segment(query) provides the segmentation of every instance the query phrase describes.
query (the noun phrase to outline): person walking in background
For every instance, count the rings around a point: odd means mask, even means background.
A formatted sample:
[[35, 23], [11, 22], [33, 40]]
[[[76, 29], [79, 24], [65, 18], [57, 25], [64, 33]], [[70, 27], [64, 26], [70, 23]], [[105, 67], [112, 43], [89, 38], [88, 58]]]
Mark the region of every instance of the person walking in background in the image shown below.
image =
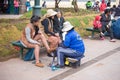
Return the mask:
[[112, 7], [111, 6], [111, 0], [108, 0], [107, 5], [108, 8]]
[[101, 15], [101, 20], [100, 20], [102, 24], [102, 31], [103, 33], [107, 31], [109, 33], [110, 37], [110, 42], [115, 42], [112, 29], [111, 28], [111, 14], [110, 9], [105, 9], [104, 13], [102, 14]]
[[31, 7], [30, 2], [31, 1], [27, 0], [25, 4], [26, 6], [26, 10], [27, 12], [31, 10]]
[[46, 8], [46, 1], [44, 1], [42, 5], [43, 8]]
[[4, 10], [3, 8], [4, 11], [2, 12], [6, 13], [10, 13], [8, 11], [9, 5], [8, 4], [8, 0], [4, 0]]
[[102, 0], [102, 3], [100, 5], [100, 12], [103, 13], [104, 11], [107, 7], [107, 6], [104, 0]]
[[19, 0], [14, 0], [14, 14], [19, 14], [19, 4], [20, 4]]

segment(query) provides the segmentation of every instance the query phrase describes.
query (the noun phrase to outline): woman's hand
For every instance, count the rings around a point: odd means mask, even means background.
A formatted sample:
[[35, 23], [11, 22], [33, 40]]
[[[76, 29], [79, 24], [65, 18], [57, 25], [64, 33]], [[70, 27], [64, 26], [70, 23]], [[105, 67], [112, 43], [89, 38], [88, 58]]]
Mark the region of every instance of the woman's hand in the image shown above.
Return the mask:
[[59, 37], [59, 33], [55, 33], [55, 36]]

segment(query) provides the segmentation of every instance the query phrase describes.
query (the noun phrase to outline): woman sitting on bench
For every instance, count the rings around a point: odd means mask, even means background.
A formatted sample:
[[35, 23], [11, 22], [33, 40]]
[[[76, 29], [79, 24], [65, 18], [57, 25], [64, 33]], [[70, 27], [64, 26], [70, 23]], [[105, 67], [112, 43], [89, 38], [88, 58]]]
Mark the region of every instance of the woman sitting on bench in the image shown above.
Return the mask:
[[24, 47], [30, 48], [34, 48], [34, 52], [36, 61], [36, 64], [35, 65], [39, 67], [44, 67], [44, 66], [40, 61], [39, 63], [39, 59], [40, 45], [41, 45], [39, 41], [40, 40], [41, 40], [47, 49], [48, 52], [52, 51], [51, 50], [48, 45], [46, 39], [42, 33], [41, 32], [38, 25], [39, 25], [39, 23], [40, 17], [36, 16], [32, 16], [30, 20], [30, 23], [28, 23], [22, 33], [22, 36], [20, 41]]

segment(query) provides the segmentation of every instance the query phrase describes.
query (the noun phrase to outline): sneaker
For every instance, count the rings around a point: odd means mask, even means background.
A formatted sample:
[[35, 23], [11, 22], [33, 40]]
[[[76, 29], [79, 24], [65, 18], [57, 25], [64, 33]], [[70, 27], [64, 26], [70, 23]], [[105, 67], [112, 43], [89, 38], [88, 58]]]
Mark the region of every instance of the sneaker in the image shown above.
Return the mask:
[[104, 36], [104, 33], [101, 32], [100, 34], [103, 36]]
[[67, 58], [69, 62], [74, 63], [78, 61], [77, 59], [71, 58]]
[[99, 39], [103, 40], [106, 38], [102, 37]]
[[40, 63], [36, 63], [35, 66], [40, 67], [44, 67], [44, 64]]
[[64, 70], [65, 66], [59, 65], [58, 64], [54, 66], [57, 68], [63, 68]]
[[115, 39], [111, 39], [110, 42], [116, 42], [116, 40]]
[[53, 56], [51, 53], [47, 53], [48, 58], [49, 57], [53, 57]]

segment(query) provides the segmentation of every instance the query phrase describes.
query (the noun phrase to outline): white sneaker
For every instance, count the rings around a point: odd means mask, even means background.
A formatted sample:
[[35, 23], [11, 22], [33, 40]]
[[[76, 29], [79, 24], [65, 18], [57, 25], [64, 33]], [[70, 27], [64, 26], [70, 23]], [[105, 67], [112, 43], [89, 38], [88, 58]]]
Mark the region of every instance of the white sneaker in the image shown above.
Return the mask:
[[67, 58], [69, 62], [70, 62], [74, 63], [78, 61], [77, 59], [71, 58]]
[[111, 39], [110, 42], [116, 42], [116, 40], [115, 39]]
[[104, 36], [104, 33], [101, 32], [100, 34], [103, 36]]

